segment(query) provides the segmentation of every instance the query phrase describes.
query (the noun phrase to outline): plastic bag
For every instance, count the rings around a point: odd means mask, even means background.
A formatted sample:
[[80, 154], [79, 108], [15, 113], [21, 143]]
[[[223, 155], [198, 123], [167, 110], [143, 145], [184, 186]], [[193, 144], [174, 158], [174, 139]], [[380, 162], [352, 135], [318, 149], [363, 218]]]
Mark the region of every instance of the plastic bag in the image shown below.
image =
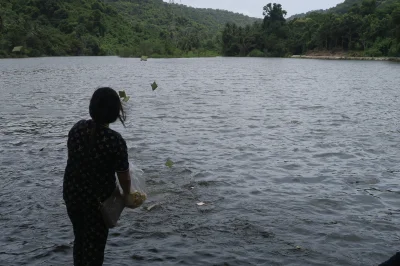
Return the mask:
[[135, 191], [140, 191], [138, 192], [147, 193], [145, 180], [144, 176], [144, 172], [138, 167], [130, 163], [130, 167], [131, 185], [131, 189]]
[[125, 203], [127, 208], [135, 209], [136, 208], [140, 207], [145, 201], [147, 199], [146, 188], [145, 180], [144, 176], [144, 172], [139, 168], [130, 163], [130, 168], [129, 168], [131, 180], [131, 192], [125, 199], [126, 203]]

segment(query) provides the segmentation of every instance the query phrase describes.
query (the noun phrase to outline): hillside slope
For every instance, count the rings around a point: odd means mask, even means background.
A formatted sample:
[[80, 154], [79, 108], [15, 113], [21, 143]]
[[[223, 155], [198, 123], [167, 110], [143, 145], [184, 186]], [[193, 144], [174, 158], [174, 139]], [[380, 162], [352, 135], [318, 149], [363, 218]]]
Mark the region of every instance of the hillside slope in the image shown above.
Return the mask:
[[215, 53], [219, 52], [218, 33], [226, 22], [233, 22], [243, 25], [250, 24], [257, 19], [226, 11], [206, 9], [197, 9], [180, 5], [171, 5], [159, 0], [14, 0], [0, 1], [0, 57], [16, 56], [12, 51], [15, 46], [22, 46], [23, 50], [18, 56], [36, 56], [91, 55], [111, 55], [120, 54], [128, 56], [150, 55], [165, 56], [183, 56], [189, 53]]
[[235, 23], [238, 25], [245, 26], [261, 19], [253, 18], [244, 15], [224, 10], [220, 10], [200, 8], [195, 8], [180, 4], [170, 4], [160, 0], [105, 0], [105, 2], [111, 5], [134, 21], [145, 21], [155, 25], [162, 26], [171, 23], [173, 19], [186, 18], [198, 24], [205, 26], [211, 30], [219, 30], [227, 23]]
[[[356, 6], [361, 6], [364, 0], [346, 0], [342, 3], [339, 3], [334, 7], [324, 10], [313, 10], [309, 12], [305, 13], [297, 14], [290, 17], [289, 20], [291, 20], [295, 18], [301, 18], [311, 14], [315, 12], [320, 13], [331, 13], [344, 14], [348, 12], [353, 8]], [[383, 12], [389, 12], [391, 11], [386, 9], [395, 3], [400, 3], [400, 0], [376, 0], [376, 4], [377, 8]]]
[[[355, 5], [361, 5], [363, 1], [364, 0], [345, 0], [344, 2], [339, 4], [334, 7], [327, 10], [329, 12], [337, 13], [342, 14], [349, 12], [350, 9]], [[400, 1], [398, 0], [376, 0], [376, 3], [377, 7], [383, 9], [392, 4], [397, 2], [400, 3]]]
[[184, 5], [167, 3], [161, 0], [106, 0], [107, 3], [114, 8], [132, 24], [135, 32], [142, 41], [138, 46], [132, 47], [124, 50], [123, 56], [133, 56], [141, 54], [153, 54], [153, 56], [168, 55], [180, 55], [182, 51], [188, 53], [192, 51], [198, 54], [205, 55], [209, 52], [216, 54], [220, 52], [220, 33], [225, 24], [229, 22], [245, 26], [261, 20], [240, 14], [222, 10], [205, 9], [189, 7]]
[[134, 33], [125, 18], [117, 13], [115, 9], [96, 0], [67, 0], [69, 1], [55, 0], [9, 0], [6, 2], [2, 1], [0, 4], [0, 14], [2, 27], [0, 29], [0, 56], [10, 56], [14, 46], [23, 46], [22, 54], [29, 56], [41, 56], [46, 55], [51, 56], [74, 55], [95, 55], [114, 54], [117, 47], [128, 45], [135, 40]]

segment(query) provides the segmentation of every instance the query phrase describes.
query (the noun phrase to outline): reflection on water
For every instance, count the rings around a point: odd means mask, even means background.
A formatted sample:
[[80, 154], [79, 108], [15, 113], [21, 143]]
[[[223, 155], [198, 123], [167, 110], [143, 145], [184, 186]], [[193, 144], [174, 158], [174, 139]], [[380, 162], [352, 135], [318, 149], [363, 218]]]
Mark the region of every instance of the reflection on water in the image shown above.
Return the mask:
[[[395, 253], [399, 238], [399, 194], [400, 154], [398, 146], [399, 128], [400, 65], [384, 62], [328, 61], [280, 59], [232, 59], [228, 58], [151, 60], [144, 62], [134, 59], [82, 57], [78, 58], [48, 58], [0, 61], [0, 171], [0, 220], [3, 228], [0, 237], [0, 265], [70, 265], [72, 260], [72, 231], [61, 197], [62, 178], [66, 160], [66, 138], [70, 127], [78, 120], [87, 117], [89, 98], [97, 86], [111, 86], [117, 89], [124, 89], [131, 98], [127, 105], [129, 121], [125, 129], [118, 125], [113, 126], [127, 139], [131, 160], [144, 169], [151, 196], [145, 207], [153, 206], [150, 211], [145, 209], [124, 211], [120, 227], [111, 231], [106, 254], [106, 265], [133, 265], [299, 265], [376, 265]], [[176, 163], [171, 170], [163, 165], [169, 157]], [[160, 86], [154, 93], [150, 84], [155, 81]]]

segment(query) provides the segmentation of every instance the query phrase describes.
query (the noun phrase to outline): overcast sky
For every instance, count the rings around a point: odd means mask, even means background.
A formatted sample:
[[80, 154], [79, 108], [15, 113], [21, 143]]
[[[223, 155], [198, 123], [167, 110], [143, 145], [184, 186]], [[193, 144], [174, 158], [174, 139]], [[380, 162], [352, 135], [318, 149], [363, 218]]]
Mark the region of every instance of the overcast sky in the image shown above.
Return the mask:
[[[175, 0], [176, 3], [180, 3], [187, 5], [197, 7], [218, 9], [222, 9], [236, 12], [241, 13], [254, 17], [262, 17], [263, 7], [270, 2], [278, 3], [282, 4], [284, 10], [288, 12], [288, 17], [292, 15], [318, 9], [326, 9], [335, 6], [339, 3], [344, 2], [344, 0], [274, 0], [276, 1], [270, 0]], [[167, 2], [169, 0], [163, 0]]]

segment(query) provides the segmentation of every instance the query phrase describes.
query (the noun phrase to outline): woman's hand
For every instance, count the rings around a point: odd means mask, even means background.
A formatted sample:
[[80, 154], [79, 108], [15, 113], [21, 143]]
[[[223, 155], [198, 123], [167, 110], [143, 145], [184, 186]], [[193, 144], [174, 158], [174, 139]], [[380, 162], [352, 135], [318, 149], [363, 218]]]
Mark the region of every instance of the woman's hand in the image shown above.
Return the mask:
[[122, 196], [124, 200], [125, 204], [125, 206], [128, 206], [130, 194], [127, 194], [123, 193]]
[[128, 194], [130, 195], [124, 196], [125, 204], [126, 207], [134, 209], [139, 207], [144, 203], [147, 198], [147, 195], [138, 191], [135, 191], [135, 192]]

